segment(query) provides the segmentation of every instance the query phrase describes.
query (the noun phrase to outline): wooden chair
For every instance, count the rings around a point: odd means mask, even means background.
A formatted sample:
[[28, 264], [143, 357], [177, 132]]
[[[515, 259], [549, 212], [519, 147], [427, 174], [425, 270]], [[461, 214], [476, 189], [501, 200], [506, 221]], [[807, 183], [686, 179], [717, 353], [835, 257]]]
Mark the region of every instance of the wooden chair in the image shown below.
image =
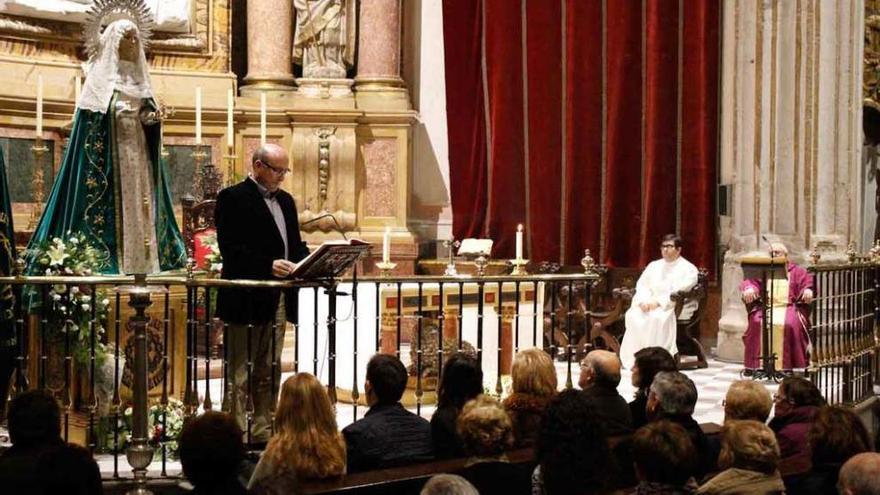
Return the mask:
[[[679, 351], [676, 358], [679, 369], [707, 368], [708, 365], [704, 349], [699, 340], [700, 324], [706, 311], [708, 282], [708, 271], [702, 267], [699, 271], [697, 284], [687, 291], [680, 291], [671, 295], [671, 299], [676, 302], [675, 311], [677, 322], [677, 329], [676, 344]], [[680, 318], [684, 305], [691, 301], [697, 301], [697, 305], [692, 314], [686, 319]], [[696, 357], [696, 361], [683, 361], [684, 356], [691, 356]]]
[[216, 205], [216, 199], [206, 199], [199, 201], [192, 195], [187, 194], [181, 200], [183, 211], [183, 224], [182, 233], [186, 247], [187, 252], [189, 256], [195, 257], [196, 250], [200, 236], [216, 233], [214, 217], [214, 212]]

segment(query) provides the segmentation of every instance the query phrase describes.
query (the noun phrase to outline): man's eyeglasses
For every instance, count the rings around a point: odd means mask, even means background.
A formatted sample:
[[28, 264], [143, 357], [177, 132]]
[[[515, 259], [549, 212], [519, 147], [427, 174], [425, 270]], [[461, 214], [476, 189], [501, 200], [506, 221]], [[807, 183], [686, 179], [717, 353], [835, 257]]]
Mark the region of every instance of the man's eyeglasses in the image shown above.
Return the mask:
[[283, 177], [291, 171], [288, 169], [277, 168], [265, 162], [259, 160], [256, 162], [272, 171], [276, 176]]
[[661, 249], [674, 249], [677, 247], [673, 244], [662, 244], [661, 247]]

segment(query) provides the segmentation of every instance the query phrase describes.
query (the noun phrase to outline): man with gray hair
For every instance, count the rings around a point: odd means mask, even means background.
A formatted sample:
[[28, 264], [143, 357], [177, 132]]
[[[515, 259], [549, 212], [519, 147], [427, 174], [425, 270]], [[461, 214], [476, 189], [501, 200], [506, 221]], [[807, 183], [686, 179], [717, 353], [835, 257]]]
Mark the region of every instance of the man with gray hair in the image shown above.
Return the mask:
[[621, 379], [621, 360], [615, 353], [604, 350], [593, 350], [580, 362], [580, 374], [578, 384], [583, 391], [584, 395], [590, 399], [594, 407], [594, 411], [604, 424], [608, 435], [615, 436], [628, 434], [632, 432], [632, 419], [629, 407], [625, 399], [617, 392], [617, 387]]
[[838, 490], [841, 495], [880, 495], [880, 453], [868, 452], [864, 452], [851, 457], [842, 467], [839, 473]]
[[697, 450], [700, 463], [698, 467], [696, 479], [700, 479], [704, 475], [715, 470], [717, 459], [712, 458], [711, 451], [708, 441], [700, 426], [692, 417], [697, 401], [697, 390], [693, 381], [681, 372], [675, 371], [665, 371], [657, 374], [651, 384], [646, 407], [646, 414], [650, 421], [668, 420], [680, 425], [687, 431]]
[[420, 495], [479, 495], [479, 493], [473, 485], [461, 476], [452, 474], [439, 474], [430, 478], [421, 490]]

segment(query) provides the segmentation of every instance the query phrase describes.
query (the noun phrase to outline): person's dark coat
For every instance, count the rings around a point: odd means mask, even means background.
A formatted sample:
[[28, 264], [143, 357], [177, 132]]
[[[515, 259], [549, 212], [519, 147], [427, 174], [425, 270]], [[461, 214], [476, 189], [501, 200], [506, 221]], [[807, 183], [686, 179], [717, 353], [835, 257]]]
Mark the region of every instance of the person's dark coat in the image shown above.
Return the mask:
[[775, 433], [780, 450], [780, 465], [786, 465], [791, 467], [787, 472], [807, 472], [811, 463], [811, 453], [807, 436], [820, 407], [814, 406], [801, 406], [795, 408], [783, 415], [778, 415], [771, 419], [768, 425]]
[[482, 495], [531, 495], [531, 466], [515, 464], [494, 460], [473, 463], [457, 473], [470, 482], [478, 491]]
[[623, 397], [621, 397], [615, 388], [605, 385], [597, 384], [584, 389], [582, 393], [591, 400], [593, 407], [594, 413], [601, 421], [605, 425], [606, 433], [610, 436], [617, 436], [626, 435], [632, 433], [633, 429], [631, 414], [629, 406]]
[[[223, 261], [221, 279], [277, 280], [272, 274], [273, 260], [285, 258], [284, 243], [273, 217], [254, 180], [249, 178], [242, 182], [221, 191], [218, 196], [215, 211], [217, 238]], [[264, 324], [274, 320], [280, 297], [280, 290], [234, 289], [219, 289], [217, 304], [217, 316], [228, 323], [247, 324]], [[287, 260], [298, 263], [309, 254], [308, 248], [301, 238], [296, 207], [292, 195], [280, 189], [274, 194], [284, 216], [288, 242]], [[297, 310], [296, 293], [292, 288], [285, 292], [287, 321], [294, 321]]]
[[408, 411], [400, 403], [372, 406], [364, 417], [343, 429], [347, 447], [347, 469], [348, 473], [399, 466], [433, 459], [433, 452], [430, 422]]
[[456, 430], [457, 423], [457, 419], [460, 413], [459, 409], [453, 405], [447, 405], [437, 409], [432, 416], [430, 421], [434, 454], [437, 459], [443, 459], [461, 457], [465, 455], [462, 444]]

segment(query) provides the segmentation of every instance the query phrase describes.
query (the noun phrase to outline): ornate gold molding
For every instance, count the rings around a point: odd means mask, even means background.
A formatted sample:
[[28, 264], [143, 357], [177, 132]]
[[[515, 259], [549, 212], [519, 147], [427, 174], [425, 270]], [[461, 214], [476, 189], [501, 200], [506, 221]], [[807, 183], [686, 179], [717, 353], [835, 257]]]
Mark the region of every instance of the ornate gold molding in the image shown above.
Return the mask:
[[[228, 59], [230, 55], [230, 44], [229, 25], [231, 17], [230, 6], [228, 0], [192, 0], [190, 19], [190, 33], [154, 32], [150, 56], [152, 69], [180, 69], [216, 72], [228, 72]], [[31, 18], [0, 14], [0, 54], [22, 57], [61, 61], [76, 64], [85, 60], [82, 37], [82, 25], [78, 23]]]
[[880, 0], [865, 0], [865, 29], [864, 34], [865, 40], [863, 70], [863, 95], [865, 99], [865, 104], [872, 106], [880, 110]]

